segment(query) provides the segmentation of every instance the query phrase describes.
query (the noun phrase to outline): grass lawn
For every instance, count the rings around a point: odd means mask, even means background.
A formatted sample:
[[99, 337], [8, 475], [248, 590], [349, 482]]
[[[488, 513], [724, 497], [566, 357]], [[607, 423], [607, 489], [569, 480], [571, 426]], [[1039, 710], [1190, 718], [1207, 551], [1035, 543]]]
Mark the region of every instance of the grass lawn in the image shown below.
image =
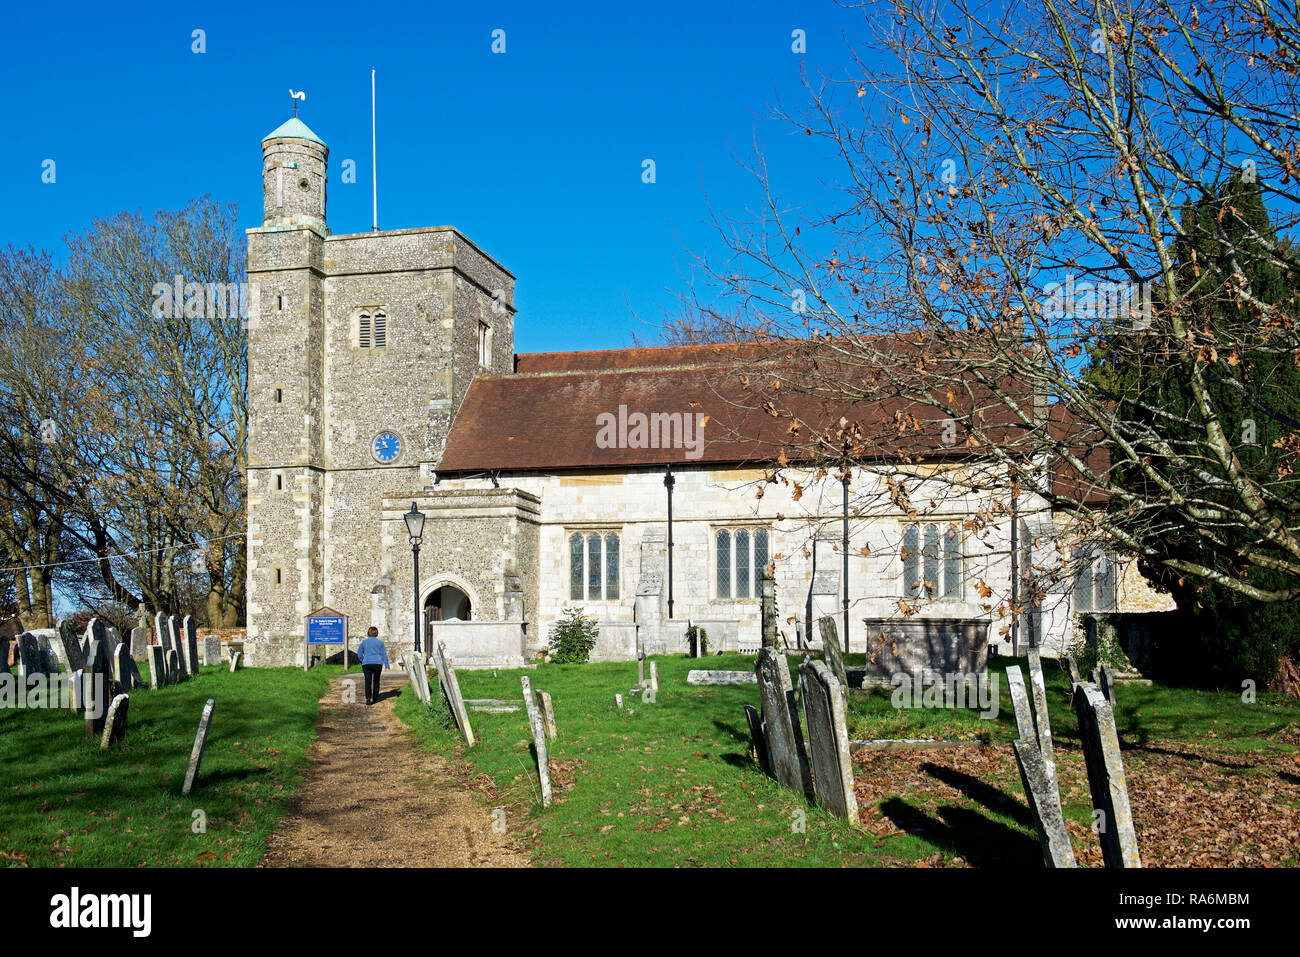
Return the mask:
[[[214, 665], [178, 685], [132, 691], [127, 737], [106, 752], [85, 735], [81, 716], [65, 710], [0, 709], [0, 864], [39, 866], [245, 866], [257, 864], [265, 849], [265, 841], [297, 784], [324, 689], [341, 667], [328, 665], [305, 673], [299, 669], [248, 669], [233, 673]], [[189, 798], [179, 793], [204, 703], [210, 697], [216, 702], [199, 778]], [[206, 833], [194, 833], [196, 809], [206, 814]]]
[[[459, 671], [465, 698], [521, 698], [519, 675], [529, 673], [533, 687], [552, 694], [560, 737], [549, 744], [557, 802], [541, 811], [525, 713], [471, 713], [478, 744], [467, 750], [438, 708], [425, 709], [410, 695], [403, 695], [396, 708], [428, 748], [463, 755], [477, 772], [491, 776], [511, 814], [527, 815], [533, 855], [541, 864], [576, 866], [869, 866], [965, 863], [1041, 866], [1041, 858], [1008, 743], [1015, 735], [1009, 692], [1000, 673], [1000, 713], [995, 720], [982, 720], [976, 711], [896, 710], [888, 689], [850, 698], [850, 733], [853, 738], [937, 737], [987, 740], [993, 746], [855, 757], [862, 829], [849, 828], [761, 774], [751, 757], [741, 706], [758, 703], [757, 686], [696, 687], [686, 684], [686, 673], [702, 662], [679, 656], [658, 657], [661, 688], [652, 704], [629, 692], [636, 679], [636, 664], [541, 665], [528, 671]], [[1146, 751], [1157, 762], [1207, 742], [1244, 757], [1265, 750], [1278, 760], [1300, 760], [1300, 705], [1268, 694], [1248, 706], [1236, 694], [1124, 685], [1119, 689], [1118, 724], [1139, 789], [1146, 786]], [[1096, 851], [1081, 752], [1065, 676], [1048, 663], [1049, 707], [1060, 752], [1063, 798], [1081, 864], [1091, 863]], [[752, 656], [710, 656], [707, 668], [752, 670]], [[1272, 792], [1283, 807], [1300, 796], [1282, 770], [1282, 784], [1295, 791]], [[992, 672], [1022, 661], [994, 659]], [[1152, 763], [1151, 781], [1169, 771]], [[623, 694], [625, 710], [615, 708], [614, 694]]]

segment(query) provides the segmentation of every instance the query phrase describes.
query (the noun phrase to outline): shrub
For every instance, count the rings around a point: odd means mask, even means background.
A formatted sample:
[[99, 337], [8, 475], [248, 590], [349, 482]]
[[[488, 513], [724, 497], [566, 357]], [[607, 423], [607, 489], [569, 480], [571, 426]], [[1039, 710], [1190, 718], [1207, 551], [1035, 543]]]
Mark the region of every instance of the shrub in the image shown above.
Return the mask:
[[697, 640], [699, 644], [698, 656], [702, 657], [708, 654], [708, 645], [707, 630], [696, 625], [690, 625], [686, 633], [688, 641], [688, 652], [693, 653]]
[[599, 631], [596, 620], [584, 614], [581, 609], [564, 607], [559, 618], [551, 628], [549, 661], [560, 663], [586, 663], [596, 643]]

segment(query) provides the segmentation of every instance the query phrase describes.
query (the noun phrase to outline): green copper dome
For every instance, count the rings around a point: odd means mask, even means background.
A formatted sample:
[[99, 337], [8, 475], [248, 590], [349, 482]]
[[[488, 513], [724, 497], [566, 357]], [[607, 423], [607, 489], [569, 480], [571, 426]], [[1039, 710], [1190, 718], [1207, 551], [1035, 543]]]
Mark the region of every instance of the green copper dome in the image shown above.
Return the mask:
[[264, 138], [262, 142], [278, 138], [292, 138], [308, 140], [325, 146], [324, 141], [319, 137], [297, 117], [292, 117], [275, 130]]

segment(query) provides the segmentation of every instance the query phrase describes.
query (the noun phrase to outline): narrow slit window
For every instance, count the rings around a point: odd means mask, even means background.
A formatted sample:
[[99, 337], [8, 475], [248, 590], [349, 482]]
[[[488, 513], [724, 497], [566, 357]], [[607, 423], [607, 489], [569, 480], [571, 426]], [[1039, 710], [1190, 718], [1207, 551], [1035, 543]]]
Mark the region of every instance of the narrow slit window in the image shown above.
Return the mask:
[[386, 347], [386, 314], [377, 311], [373, 317], [373, 342], [374, 348], [382, 348]]
[[716, 574], [717, 594], [718, 598], [729, 598], [731, 594], [731, 535], [726, 529], [716, 532]]
[[371, 317], [367, 314], [363, 314], [359, 316], [358, 325], [358, 348], [367, 349], [371, 348], [372, 337], [371, 328]]

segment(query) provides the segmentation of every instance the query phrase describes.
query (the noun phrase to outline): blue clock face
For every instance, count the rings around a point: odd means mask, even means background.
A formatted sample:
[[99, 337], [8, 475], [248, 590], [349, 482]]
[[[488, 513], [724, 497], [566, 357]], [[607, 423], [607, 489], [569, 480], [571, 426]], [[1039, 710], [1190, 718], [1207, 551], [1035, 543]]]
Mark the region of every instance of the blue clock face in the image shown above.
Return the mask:
[[382, 464], [390, 464], [400, 456], [402, 449], [402, 440], [398, 435], [390, 431], [378, 433], [373, 442], [373, 454], [375, 459]]

